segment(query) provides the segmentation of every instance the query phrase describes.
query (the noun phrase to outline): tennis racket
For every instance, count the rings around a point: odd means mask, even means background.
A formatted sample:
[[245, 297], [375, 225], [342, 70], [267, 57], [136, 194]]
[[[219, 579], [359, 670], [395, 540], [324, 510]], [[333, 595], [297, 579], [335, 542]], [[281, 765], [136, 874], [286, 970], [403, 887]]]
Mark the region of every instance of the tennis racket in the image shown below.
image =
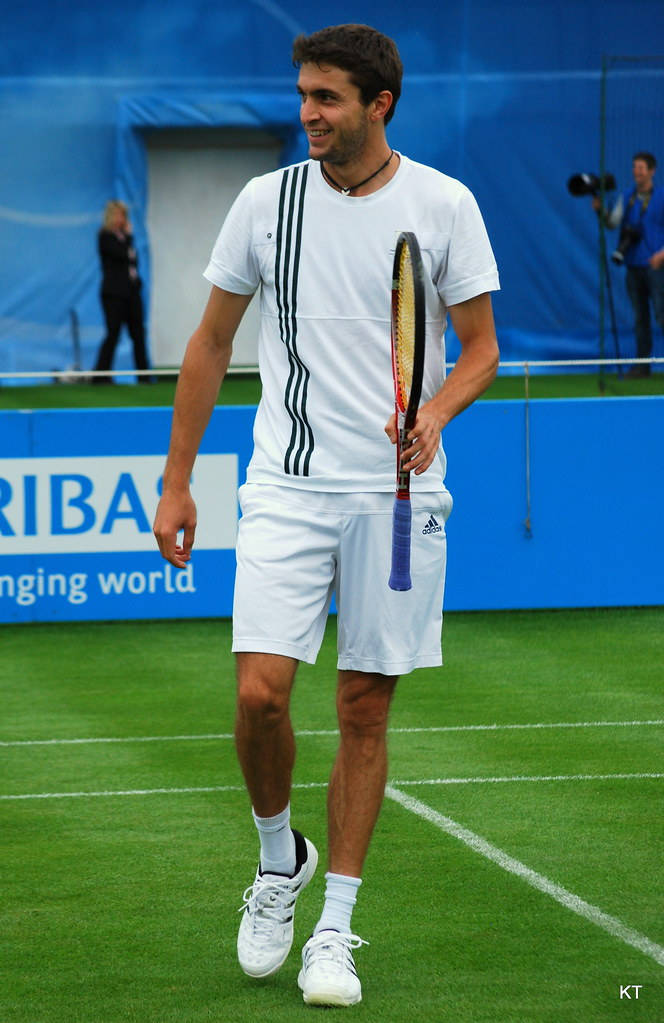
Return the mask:
[[397, 437], [396, 493], [393, 512], [392, 547], [392, 562], [388, 586], [395, 591], [406, 591], [412, 588], [410, 569], [411, 529], [410, 473], [401, 467], [401, 453], [408, 445], [407, 435], [415, 423], [421, 395], [425, 344], [425, 308], [424, 275], [420, 251], [416, 236], [411, 232], [403, 232], [398, 236], [393, 267], [391, 327], [393, 380], [394, 384]]

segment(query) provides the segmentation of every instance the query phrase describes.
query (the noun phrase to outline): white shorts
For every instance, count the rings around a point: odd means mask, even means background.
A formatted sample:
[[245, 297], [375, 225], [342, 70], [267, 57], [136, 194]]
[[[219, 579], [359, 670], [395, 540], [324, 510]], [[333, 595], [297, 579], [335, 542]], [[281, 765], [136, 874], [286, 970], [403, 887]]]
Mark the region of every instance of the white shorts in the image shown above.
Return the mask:
[[314, 664], [322, 639], [333, 593], [336, 599], [338, 622], [338, 668], [395, 675], [442, 664], [441, 640], [446, 554], [445, 522], [453, 506], [449, 491], [412, 494], [411, 591], [395, 592], [389, 588], [393, 495], [389, 493], [323, 493], [263, 484], [244, 484], [239, 492], [242, 517], [239, 524], [233, 622], [233, 652], [272, 652]]

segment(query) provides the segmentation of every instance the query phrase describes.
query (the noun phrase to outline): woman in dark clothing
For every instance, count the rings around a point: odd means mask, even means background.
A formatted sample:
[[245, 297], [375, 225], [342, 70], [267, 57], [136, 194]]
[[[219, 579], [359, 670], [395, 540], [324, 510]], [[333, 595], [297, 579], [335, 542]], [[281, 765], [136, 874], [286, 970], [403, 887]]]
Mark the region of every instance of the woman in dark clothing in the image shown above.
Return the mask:
[[[102, 271], [101, 301], [106, 323], [106, 335], [101, 345], [95, 366], [95, 371], [110, 370], [122, 325], [126, 326], [133, 344], [135, 366], [139, 370], [149, 369], [146, 351], [143, 304], [141, 294], [142, 283], [137, 271], [137, 259], [126, 205], [118, 200], [111, 200], [106, 205], [103, 225], [98, 234], [98, 246]], [[102, 384], [112, 382], [110, 376], [93, 377], [93, 383]], [[139, 382], [149, 382], [151, 377], [138, 375]]]

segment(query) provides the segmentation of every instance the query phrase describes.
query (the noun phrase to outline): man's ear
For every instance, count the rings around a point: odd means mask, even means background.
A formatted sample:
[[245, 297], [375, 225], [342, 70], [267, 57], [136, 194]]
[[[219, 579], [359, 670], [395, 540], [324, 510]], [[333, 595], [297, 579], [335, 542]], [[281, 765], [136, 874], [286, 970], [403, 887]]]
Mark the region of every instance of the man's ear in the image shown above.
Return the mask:
[[393, 102], [393, 94], [388, 90], [383, 90], [375, 97], [370, 106], [370, 118], [374, 121], [384, 119], [391, 107]]

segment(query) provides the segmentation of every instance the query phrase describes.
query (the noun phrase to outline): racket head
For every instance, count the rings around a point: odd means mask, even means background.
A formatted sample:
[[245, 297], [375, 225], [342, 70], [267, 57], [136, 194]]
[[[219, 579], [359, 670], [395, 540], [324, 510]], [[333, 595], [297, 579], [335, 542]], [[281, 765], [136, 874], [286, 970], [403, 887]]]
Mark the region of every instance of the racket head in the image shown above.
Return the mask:
[[404, 428], [409, 430], [414, 423], [421, 396], [425, 343], [425, 302], [424, 273], [421, 254], [417, 238], [413, 232], [401, 232], [398, 237], [394, 257], [392, 281], [391, 316], [392, 364], [396, 411], [405, 417]]

